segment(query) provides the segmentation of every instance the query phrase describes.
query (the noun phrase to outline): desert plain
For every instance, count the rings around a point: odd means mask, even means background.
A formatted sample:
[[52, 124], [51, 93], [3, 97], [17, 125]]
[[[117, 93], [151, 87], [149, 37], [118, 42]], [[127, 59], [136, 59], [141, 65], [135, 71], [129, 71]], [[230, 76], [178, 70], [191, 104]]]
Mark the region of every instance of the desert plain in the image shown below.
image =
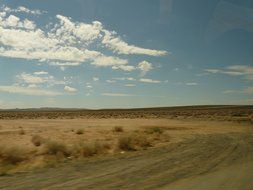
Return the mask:
[[134, 109], [88, 110], [72, 109], [50, 109], [0, 110], [0, 189], [10, 190], [15, 189], [92, 189], [126, 189], [213, 190], [253, 190], [253, 106], [191, 106], [185, 107]]

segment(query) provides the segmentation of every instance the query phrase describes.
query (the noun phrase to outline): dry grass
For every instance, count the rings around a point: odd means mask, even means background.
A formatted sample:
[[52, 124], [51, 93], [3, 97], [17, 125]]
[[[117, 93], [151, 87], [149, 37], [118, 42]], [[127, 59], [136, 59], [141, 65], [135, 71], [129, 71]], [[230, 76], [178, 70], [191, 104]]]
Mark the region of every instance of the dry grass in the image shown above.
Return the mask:
[[124, 132], [124, 131], [123, 127], [119, 126], [115, 126], [113, 129], [113, 132]]
[[0, 158], [2, 161], [3, 162], [8, 163], [6, 164], [11, 164], [15, 165], [27, 159], [26, 152], [25, 150], [18, 147], [9, 147], [7, 148], [0, 148]]
[[78, 129], [76, 132], [76, 134], [80, 135], [83, 134], [84, 134], [84, 130], [82, 129]]
[[21, 126], [18, 133], [21, 135], [25, 135], [25, 131]]
[[145, 130], [145, 132], [149, 134], [163, 134], [164, 133], [164, 129], [163, 129], [159, 127], [152, 127]]
[[81, 143], [72, 150], [73, 155], [76, 157], [89, 157], [100, 154], [104, 154], [108, 152], [108, 151], [111, 147], [111, 145], [107, 143], [95, 141], [96, 142], [83, 143], [83, 142]]
[[136, 134], [132, 133], [134, 134], [127, 134], [120, 137], [119, 136], [118, 143], [118, 148], [121, 150], [129, 151], [133, 151], [149, 147], [151, 146], [151, 143], [146, 136], [140, 134]]
[[66, 157], [70, 156], [71, 154], [69, 150], [66, 145], [60, 142], [53, 141], [49, 140], [50, 141], [45, 142], [45, 154], [54, 155], [58, 155]]
[[35, 145], [33, 146], [38, 146], [36, 147], [43, 145], [41, 144], [45, 142], [45, 139], [38, 135], [34, 135], [31, 140], [31, 142]]

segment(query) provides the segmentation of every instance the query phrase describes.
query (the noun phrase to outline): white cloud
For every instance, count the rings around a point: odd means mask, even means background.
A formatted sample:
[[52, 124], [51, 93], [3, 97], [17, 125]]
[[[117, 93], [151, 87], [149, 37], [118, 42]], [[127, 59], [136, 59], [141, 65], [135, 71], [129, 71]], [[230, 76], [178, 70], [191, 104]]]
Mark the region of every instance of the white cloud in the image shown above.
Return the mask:
[[2, 6], [1, 9], [7, 13], [11, 13], [12, 12], [17, 13], [21, 12], [19, 13], [24, 13], [36, 15], [40, 15], [41, 14], [46, 13], [46, 11], [36, 10], [38, 9], [32, 10], [31, 10], [23, 6], [21, 6], [15, 9], [11, 9], [11, 8], [6, 6]]
[[33, 73], [36, 75], [48, 75], [48, 72], [44, 71], [38, 71]]
[[134, 66], [126, 65], [120, 65], [118, 66], [113, 66], [112, 69], [115, 70], [121, 70], [130, 72], [136, 69], [135, 68]]
[[47, 82], [47, 79], [46, 79], [42, 77], [32, 75], [32, 74], [23, 73], [17, 76], [21, 81], [22, 81], [26, 83], [33, 84], [41, 84]]
[[114, 80], [106, 80], [107, 83], [116, 83], [116, 81]]
[[64, 89], [67, 93], [68, 92], [72, 93], [77, 92], [77, 89], [74, 88], [69, 86], [65, 86]]
[[132, 81], [136, 81], [136, 79], [131, 77], [126, 77], [128, 78], [122, 77], [118, 78], [112, 78], [115, 80], [120, 80], [124, 81], [125, 80]]
[[146, 75], [146, 73], [153, 69], [152, 64], [146, 61], [143, 61], [138, 64], [138, 69], [142, 70], [141, 71], [142, 76]]
[[86, 85], [86, 88], [94, 88], [90, 85]]
[[242, 76], [246, 79], [249, 80], [253, 80], [253, 68], [252, 66], [240, 65], [234, 65], [230, 66], [225, 69], [208, 69], [204, 70], [208, 73], [215, 74], [224, 74], [232, 76]]
[[18, 26], [19, 20], [21, 20], [17, 17], [13, 15], [10, 15], [6, 20], [6, 25], [9, 26], [13, 27]]
[[87, 45], [91, 43], [96, 39], [100, 38], [101, 36], [100, 31], [101, 33], [102, 28], [102, 24], [100, 22], [96, 21], [92, 22], [92, 24], [90, 24], [75, 22], [75, 23], [71, 21], [71, 19], [61, 15], [57, 15], [56, 17], [60, 20], [61, 25], [59, 29], [58, 27], [56, 31], [56, 36], [59, 37], [63, 36], [64, 35], [65, 37], [69, 36], [69, 38], [64, 38], [67, 40], [77, 40], [68, 34], [72, 34], [77, 38], [83, 42]]
[[130, 45], [124, 41], [119, 37], [117, 37], [115, 32], [111, 32], [107, 30], [103, 30], [104, 34], [104, 36], [102, 42], [107, 47], [120, 54], [128, 54], [126, 55], [133, 54], [140, 54], [154, 56], [163, 56], [167, 54], [167, 52], [165, 51], [156, 50], [148, 49], [143, 48], [132, 45]]
[[[113, 53], [131, 55], [129, 54], [156, 56], [162, 56], [167, 54], [167, 51], [162, 51], [138, 47], [134, 45], [130, 45], [114, 32], [109, 31], [104, 28], [101, 22], [97, 21], [94, 21], [90, 23], [76, 22], [69, 18], [62, 15], [56, 15], [56, 21], [50, 25], [40, 27], [33, 21], [23, 17], [19, 17], [14, 13], [21, 13], [34, 14], [38, 15], [44, 13], [43, 11], [35, 10], [30, 10], [23, 6], [13, 9], [5, 6], [0, 9], [0, 57], [17, 58], [31, 60], [35, 60], [47, 63], [54, 66], [58, 66], [63, 70], [69, 66], [77, 66], [85, 62], [95, 66], [112, 67], [112, 69], [119, 69], [125, 71], [132, 71], [137, 69], [133, 66], [128, 65], [128, 60], [123, 58], [118, 57]], [[146, 62], [146, 63], [139, 64], [139, 69], [146, 73], [151, 69], [150, 63]], [[105, 55], [99, 51], [102, 48], [106, 48], [112, 51], [109, 55]]]
[[0, 92], [4, 92], [16, 94], [30, 95], [37, 96], [57, 96], [62, 94], [59, 92], [44, 89], [29, 87], [24, 87], [13, 85], [11, 86], [0, 86]]
[[100, 78], [96, 77], [91, 78], [94, 80], [92, 81], [99, 81], [99, 79]]
[[134, 96], [132, 94], [128, 94], [118, 93], [103, 93], [100, 95], [104, 96], [108, 96], [117, 97], [123, 97]]
[[36, 72], [33, 74], [26, 73], [22, 73], [19, 75], [17, 75], [17, 77], [19, 80], [19, 82], [23, 82], [29, 84], [42, 84], [46, 83], [50, 86], [57, 85], [64, 85], [65, 83], [66, 82], [57, 80], [52, 76], [48, 75], [48, 73], [43, 71], [41, 72]]
[[55, 61], [57, 62], [53, 61], [51, 61], [50, 60], [49, 65], [58, 67], [63, 71], [65, 71], [66, 68], [74, 66], [78, 66], [82, 64], [79, 62], [59, 62]]
[[141, 77], [140, 82], [149, 83], [161, 83], [161, 81], [157, 80], [150, 79], [142, 78]]
[[45, 13], [46, 13], [46, 11], [36, 10], [31, 10], [23, 6], [21, 6], [19, 7], [13, 11], [16, 12], [22, 12], [30, 14], [39, 15]]
[[130, 87], [135, 87], [137, 85], [133, 84], [126, 84], [123, 86]]
[[117, 57], [109, 56], [99, 56], [95, 58], [91, 63], [91, 65], [100, 66], [106, 67], [107, 66], [117, 66], [124, 65], [128, 64], [128, 61], [124, 59], [121, 59]]

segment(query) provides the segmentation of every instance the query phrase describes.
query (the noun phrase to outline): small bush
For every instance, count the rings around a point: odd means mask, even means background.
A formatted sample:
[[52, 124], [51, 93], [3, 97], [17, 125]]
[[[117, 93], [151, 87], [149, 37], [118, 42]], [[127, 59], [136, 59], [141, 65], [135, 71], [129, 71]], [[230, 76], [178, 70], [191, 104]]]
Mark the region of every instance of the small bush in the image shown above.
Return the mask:
[[124, 132], [124, 131], [123, 127], [119, 126], [115, 126], [113, 129], [113, 132]]
[[123, 127], [119, 126], [115, 126], [113, 129], [113, 132], [124, 132], [124, 131]]
[[109, 144], [100, 142], [91, 142], [89, 143], [82, 143], [76, 148], [75, 155], [75, 156], [79, 157], [77, 156], [88, 157], [93, 156], [99, 154], [103, 154], [107, 152], [111, 147]]
[[25, 135], [25, 130], [22, 128], [21, 127], [18, 133], [21, 135]]
[[70, 156], [71, 153], [70, 152], [64, 144], [59, 142], [53, 141], [49, 141], [45, 143], [46, 147], [46, 152], [44, 153], [51, 155], [62, 155], [66, 157]]
[[42, 136], [36, 135], [32, 137], [31, 141], [34, 145], [35, 146], [39, 146], [44, 142], [44, 138], [40, 137]]
[[16, 147], [10, 147], [8, 148], [1, 148], [0, 151], [0, 159], [4, 162], [15, 165], [25, 160], [26, 158], [25, 151], [23, 149]]
[[151, 144], [145, 136], [141, 135], [134, 134], [131, 134], [123, 136], [118, 139], [118, 148], [122, 150], [128, 151], [132, 151], [137, 150], [141, 148], [146, 148], [151, 146]]
[[76, 132], [76, 134], [80, 135], [84, 133], [84, 130], [82, 129], [78, 129]]

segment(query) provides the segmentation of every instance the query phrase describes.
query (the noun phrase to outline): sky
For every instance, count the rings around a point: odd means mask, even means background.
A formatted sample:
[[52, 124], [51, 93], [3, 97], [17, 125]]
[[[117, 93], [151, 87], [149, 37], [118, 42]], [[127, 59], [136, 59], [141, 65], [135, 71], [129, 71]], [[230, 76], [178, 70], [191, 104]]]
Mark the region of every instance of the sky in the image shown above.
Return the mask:
[[189, 105], [232, 104], [253, 105], [253, 1], [247, 0], [127, 0], [0, 0], [0, 109], [9, 108], [28, 108], [51, 107], [76, 108], [89, 108], [94, 109], [107, 108], [159, 107]]

